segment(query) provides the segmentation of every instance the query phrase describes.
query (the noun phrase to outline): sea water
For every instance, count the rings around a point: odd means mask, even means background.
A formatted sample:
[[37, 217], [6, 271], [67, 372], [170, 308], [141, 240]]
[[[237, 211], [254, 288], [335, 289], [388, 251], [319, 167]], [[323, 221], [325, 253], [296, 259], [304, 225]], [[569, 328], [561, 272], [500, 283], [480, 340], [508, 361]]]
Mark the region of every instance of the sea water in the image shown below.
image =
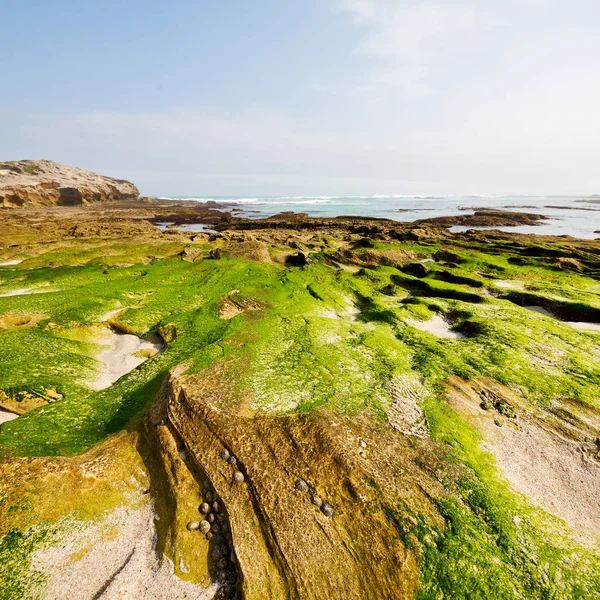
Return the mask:
[[[238, 209], [234, 214], [245, 218], [262, 218], [286, 211], [301, 212], [317, 217], [360, 216], [384, 218], [410, 222], [433, 217], [470, 214], [477, 209], [497, 209], [521, 212], [541, 213], [549, 218], [539, 226], [498, 227], [493, 229], [522, 233], [534, 233], [552, 235], [567, 235], [583, 238], [600, 238], [600, 197], [570, 196], [432, 196], [375, 195], [371, 196], [316, 196], [244, 197], [180, 197], [171, 199], [206, 202], [211, 201], [229, 204]], [[452, 227], [453, 231], [484, 228], [462, 227]]]

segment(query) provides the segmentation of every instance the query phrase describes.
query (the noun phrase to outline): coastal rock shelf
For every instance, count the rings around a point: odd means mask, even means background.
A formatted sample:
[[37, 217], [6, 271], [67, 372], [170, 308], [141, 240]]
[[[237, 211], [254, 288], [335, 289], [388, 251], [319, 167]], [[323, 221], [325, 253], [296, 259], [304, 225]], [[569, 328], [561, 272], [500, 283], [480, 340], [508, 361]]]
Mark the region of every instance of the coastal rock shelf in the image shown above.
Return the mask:
[[[7, 598], [196, 598], [204, 600], [398, 600], [496, 598], [600, 598], [600, 445], [600, 349], [596, 328], [600, 320], [600, 241], [486, 231], [450, 232], [448, 219], [411, 223], [361, 217], [313, 218], [288, 212], [265, 219], [239, 219], [224, 206], [146, 199], [139, 202], [3, 209], [0, 234], [0, 595]], [[541, 218], [493, 214], [477, 215], [488, 222]], [[182, 226], [195, 222], [210, 226], [196, 232]]]

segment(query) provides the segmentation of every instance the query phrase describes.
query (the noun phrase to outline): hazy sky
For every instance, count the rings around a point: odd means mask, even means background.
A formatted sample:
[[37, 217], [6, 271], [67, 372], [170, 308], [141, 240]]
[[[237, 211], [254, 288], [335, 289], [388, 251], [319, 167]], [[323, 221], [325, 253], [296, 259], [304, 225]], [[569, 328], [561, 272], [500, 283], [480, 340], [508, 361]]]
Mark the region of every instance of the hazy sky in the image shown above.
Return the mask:
[[600, 193], [600, 2], [596, 0], [419, 0], [229, 0], [225, 1], [87, 0], [0, 0], [0, 159], [47, 158], [131, 179], [148, 195], [267, 195], [503, 193]]

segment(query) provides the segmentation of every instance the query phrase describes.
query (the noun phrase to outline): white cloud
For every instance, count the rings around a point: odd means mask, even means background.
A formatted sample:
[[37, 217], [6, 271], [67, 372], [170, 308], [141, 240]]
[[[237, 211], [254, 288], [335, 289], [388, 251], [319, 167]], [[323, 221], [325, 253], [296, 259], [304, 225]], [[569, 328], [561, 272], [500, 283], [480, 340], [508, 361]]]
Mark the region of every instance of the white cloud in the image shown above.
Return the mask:
[[405, 91], [421, 92], [430, 86], [424, 83], [430, 69], [449, 45], [454, 45], [461, 35], [476, 24], [476, 15], [472, 5], [461, 2], [424, 0], [418, 2], [402, 0], [336, 0], [335, 5], [338, 10], [350, 14], [363, 30], [363, 36], [357, 44], [357, 51], [374, 59], [375, 63], [371, 71], [366, 75], [367, 85], [377, 88], [399, 88]]
[[[0, 113], [4, 159], [47, 158], [134, 180], [145, 194], [174, 195], [284, 195], [502, 193], [597, 193], [600, 188], [600, 175], [594, 162], [600, 153], [600, 125], [593, 96], [582, 100], [566, 119], [556, 117], [573, 106], [577, 92], [566, 92], [555, 104], [540, 108], [535, 96], [519, 94], [467, 109], [463, 118], [447, 123], [441, 128], [413, 124], [412, 113], [402, 122], [386, 122], [363, 131], [353, 128], [338, 134], [323, 125], [255, 109], [231, 113], [208, 108], [180, 109], [140, 114], [117, 112], [90, 112], [73, 115]], [[506, 102], [520, 107], [519, 112], [503, 113]]]

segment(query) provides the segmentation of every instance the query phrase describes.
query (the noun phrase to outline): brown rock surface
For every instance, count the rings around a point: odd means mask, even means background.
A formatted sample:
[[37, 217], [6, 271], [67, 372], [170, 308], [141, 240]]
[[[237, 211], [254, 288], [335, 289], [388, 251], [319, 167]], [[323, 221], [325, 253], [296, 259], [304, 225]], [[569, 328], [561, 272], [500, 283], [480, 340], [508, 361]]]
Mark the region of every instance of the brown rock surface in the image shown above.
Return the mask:
[[78, 206], [98, 202], [137, 201], [140, 191], [130, 182], [100, 175], [84, 169], [63, 165], [47, 160], [24, 160], [0, 163], [0, 207], [17, 207], [26, 205], [49, 206]]
[[[412, 520], [411, 511], [426, 515], [443, 528], [443, 521], [432, 501], [445, 490], [421, 465], [426, 463], [433, 473], [443, 460], [440, 447], [427, 439], [409, 438], [381, 423], [369, 411], [350, 417], [322, 410], [310, 415], [270, 416], [250, 410], [245, 393], [236, 389], [234, 374], [240, 366], [233, 363], [222, 362], [196, 375], [183, 376], [180, 368], [172, 374], [149, 417], [149, 430], [159, 427], [166, 410], [170, 427], [186, 445], [186, 454], [211, 483], [227, 511], [243, 598], [247, 600], [290, 598], [367, 599], [412, 598], [419, 584], [418, 543], [408, 531], [400, 537], [395, 524]], [[235, 468], [219, 457], [224, 444], [239, 458]], [[325, 515], [311, 499], [315, 494], [334, 509], [332, 516]], [[299, 476], [307, 482], [310, 493], [298, 491], [294, 483]], [[235, 484], [232, 476], [238, 467], [244, 475], [244, 483]], [[208, 551], [205, 545], [198, 544], [199, 553]], [[368, 445], [368, 453], [362, 450], [361, 441]]]

